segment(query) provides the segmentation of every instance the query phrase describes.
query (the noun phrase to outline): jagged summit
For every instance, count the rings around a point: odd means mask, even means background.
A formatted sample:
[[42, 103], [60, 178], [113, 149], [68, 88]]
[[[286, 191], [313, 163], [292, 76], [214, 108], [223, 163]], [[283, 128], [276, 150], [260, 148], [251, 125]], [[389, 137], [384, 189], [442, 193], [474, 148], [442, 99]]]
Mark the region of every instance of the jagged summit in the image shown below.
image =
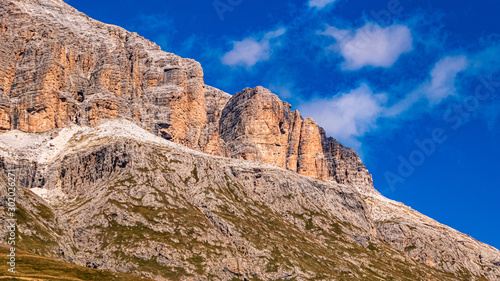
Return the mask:
[[326, 136], [324, 131], [312, 119], [304, 118], [296, 111], [291, 112], [291, 106], [263, 87], [247, 88], [233, 96], [203, 83], [203, 70], [198, 62], [161, 51], [157, 45], [135, 34], [118, 27], [107, 25], [91, 19], [60, 1], [3, 1], [0, 12], [3, 16], [0, 25], [1, 46], [0, 67], [0, 133], [15, 129], [27, 132], [43, 132], [73, 124], [89, 126], [96, 126], [101, 119], [120, 118], [130, 120], [153, 134], [194, 149], [211, 154], [255, 161], [278, 166], [305, 175], [320, 179], [353, 184], [367, 190], [373, 189], [371, 175], [353, 150], [346, 149], [335, 140]]

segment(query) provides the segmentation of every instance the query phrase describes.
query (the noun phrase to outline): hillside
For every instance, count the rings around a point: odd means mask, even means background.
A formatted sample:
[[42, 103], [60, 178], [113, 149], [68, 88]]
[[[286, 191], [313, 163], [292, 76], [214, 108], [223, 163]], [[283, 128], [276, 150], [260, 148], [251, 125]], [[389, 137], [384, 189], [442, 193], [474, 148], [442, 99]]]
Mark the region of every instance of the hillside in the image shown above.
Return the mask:
[[[312, 179], [274, 166], [204, 154], [157, 137], [129, 122], [116, 120], [93, 128], [76, 126], [40, 134], [31, 134], [14, 131], [0, 135], [2, 167], [30, 172], [20, 175], [19, 181], [30, 188], [19, 191], [20, 247], [42, 255], [71, 261], [79, 265], [120, 272], [127, 272], [160, 280], [179, 280], [189, 276], [204, 280], [228, 280], [238, 277], [257, 280], [277, 280], [295, 276], [299, 280], [392, 280], [471, 280], [487, 274], [494, 280], [498, 251], [436, 222], [400, 204], [376, 195], [362, 195], [352, 186]], [[475, 261], [477, 255], [481, 255], [481, 261]], [[9, 147], [4, 143], [17, 143]]]
[[[39, 261], [49, 261], [48, 268], [59, 260], [64, 266], [52, 276], [67, 277], [64, 268], [71, 268], [72, 278], [90, 278], [80, 274], [106, 275], [116, 272], [159, 280], [500, 280], [500, 251], [435, 221], [398, 202], [385, 198], [374, 188], [372, 178], [355, 151], [342, 145], [309, 118], [305, 118], [264, 87], [247, 88], [232, 96], [203, 82], [203, 70], [198, 62], [163, 51], [155, 44], [121, 28], [93, 20], [59, 0], [0, 0], [0, 169], [15, 169], [17, 180], [18, 247], [34, 270]], [[25, 274], [43, 279], [50, 273], [29, 271]], [[2, 206], [6, 203], [6, 188], [1, 188]], [[7, 186], [6, 174], [1, 173], [1, 186]], [[87, 271], [64, 262], [94, 269]], [[0, 215], [5, 218], [5, 208], [1, 208]]]
[[[146, 281], [151, 279], [137, 277], [130, 274], [116, 273], [83, 267], [74, 265], [74, 264], [44, 257], [23, 251], [18, 251], [18, 267], [15, 274], [7, 274], [9, 266], [3, 263], [0, 267], [2, 274], [0, 276], [0, 280], [4, 281], [25, 280], [35, 281], [44, 280], [78, 281], [83, 280], [123, 280], [127, 281], [138, 280], [142, 280]], [[8, 247], [0, 246], [0, 255], [4, 258], [9, 252]]]

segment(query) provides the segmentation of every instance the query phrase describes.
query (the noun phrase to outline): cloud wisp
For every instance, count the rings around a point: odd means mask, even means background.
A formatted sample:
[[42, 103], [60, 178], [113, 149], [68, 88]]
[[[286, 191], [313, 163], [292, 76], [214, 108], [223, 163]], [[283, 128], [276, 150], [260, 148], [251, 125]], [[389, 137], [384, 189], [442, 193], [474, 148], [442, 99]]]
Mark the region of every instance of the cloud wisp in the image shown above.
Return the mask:
[[269, 60], [271, 56], [273, 47], [279, 44], [279, 42], [271, 42], [276, 40], [286, 32], [286, 28], [278, 28], [280, 29], [265, 33], [263, 37], [259, 40], [254, 37], [250, 37], [246, 38], [241, 41], [233, 41], [233, 49], [223, 55], [221, 60], [223, 64], [231, 66], [243, 66], [250, 68], [259, 62]]
[[458, 74], [466, 69], [468, 65], [467, 57], [462, 55], [463, 56], [448, 56], [441, 59], [436, 63], [430, 73], [429, 79], [420, 85], [403, 99], [396, 103], [385, 111], [384, 116], [387, 117], [394, 117], [406, 111], [416, 103], [423, 99], [427, 101], [429, 107], [435, 106], [443, 101], [450, 96], [457, 96], [457, 91], [455, 85], [456, 78]]
[[367, 84], [361, 84], [359, 87], [349, 92], [340, 94], [328, 99], [318, 99], [307, 103], [301, 107], [301, 111], [307, 116], [310, 116], [325, 128], [326, 131], [348, 145], [355, 146], [360, 145], [353, 137], [361, 136], [373, 128], [377, 119], [385, 109], [384, 105], [387, 100], [387, 95], [383, 93], [375, 95]]
[[337, 0], [309, 0], [308, 5], [309, 7], [318, 9], [319, 10], [323, 9], [324, 8], [330, 4], [337, 2]]
[[358, 70], [367, 66], [388, 68], [392, 66], [402, 54], [409, 52], [413, 49], [413, 40], [411, 32], [407, 26], [396, 24], [384, 28], [378, 25], [372, 23], [368, 23], [356, 30], [343, 30], [332, 26], [328, 26], [325, 31], [321, 32], [320, 34], [332, 37], [337, 41], [330, 48], [337, 52], [345, 59], [341, 69], [351, 71]]
[[357, 139], [377, 127], [377, 119], [382, 118], [394, 118], [403, 114], [410, 112], [413, 106], [422, 101], [427, 101], [423, 104], [427, 110], [444, 101], [448, 97], [458, 95], [455, 85], [457, 76], [460, 72], [465, 71], [468, 65], [467, 56], [447, 56], [438, 61], [431, 71], [428, 78], [403, 98], [392, 105], [388, 103], [390, 95], [383, 93], [374, 93], [370, 87], [364, 83], [359, 87], [349, 92], [336, 95], [331, 98], [310, 100], [301, 107], [301, 111], [307, 115], [313, 117], [329, 133], [348, 145], [357, 147], [361, 144]]

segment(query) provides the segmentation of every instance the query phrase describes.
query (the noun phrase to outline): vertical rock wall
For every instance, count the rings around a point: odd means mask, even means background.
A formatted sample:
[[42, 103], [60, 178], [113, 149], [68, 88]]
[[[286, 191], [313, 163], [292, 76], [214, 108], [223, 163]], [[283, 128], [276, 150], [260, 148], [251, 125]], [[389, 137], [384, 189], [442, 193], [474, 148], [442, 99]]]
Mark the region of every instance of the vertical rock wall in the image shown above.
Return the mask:
[[93, 20], [59, 0], [32, 0], [16, 1], [0, 0], [0, 133], [15, 129], [30, 132], [43, 132], [74, 124], [96, 126], [104, 119], [121, 118], [130, 120], [149, 131], [166, 139], [209, 154], [261, 162], [291, 170], [304, 175], [324, 180], [334, 180], [341, 183], [371, 186], [371, 177], [355, 152], [340, 145], [336, 140], [326, 137], [324, 131], [310, 118], [303, 119], [297, 111], [291, 111], [291, 106], [263, 87], [245, 89], [234, 96], [204, 84], [202, 67], [198, 62], [161, 51], [160, 47], [134, 33]]

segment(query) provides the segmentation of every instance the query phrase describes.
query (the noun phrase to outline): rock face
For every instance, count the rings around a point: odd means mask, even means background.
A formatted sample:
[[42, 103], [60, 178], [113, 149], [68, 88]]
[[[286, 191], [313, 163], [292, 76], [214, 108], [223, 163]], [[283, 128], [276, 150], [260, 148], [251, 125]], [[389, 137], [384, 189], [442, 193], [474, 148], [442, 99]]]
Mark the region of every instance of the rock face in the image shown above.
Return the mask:
[[227, 149], [227, 147], [224, 141], [220, 136], [219, 131], [219, 124], [222, 114], [224, 108], [231, 96], [228, 94], [218, 89], [209, 86], [205, 86], [205, 95], [207, 119], [207, 125], [202, 132], [200, 139], [199, 146], [203, 148], [203, 152], [214, 155], [229, 157], [230, 155]]
[[291, 116], [290, 105], [280, 100], [277, 96], [273, 95], [267, 90], [261, 87], [253, 89], [247, 88], [230, 99], [223, 111], [220, 122], [220, 131], [221, 137], [226, 143], [233, 158], [263, 162], [283, 168], [287, 168], [288, 137], [291, 131], [289, 117]]
[[[40, 134], [32, 134], [15, 131], [0, 135], [0, 168], [15, 169], [19, 181], [18, 198], [19, 248], [43, 255], [89, 267], [139, 275], [158, 280], [277, 280], [283, 279], [312, 280], [496, 280], [500, 277], [500, 252], [493, 248], [432, 220], [401, 204], [387, 199], [378, 194], [362, 194], [353, 186], [318, 180], [269, 165], [203, 154], [157, 137], [128, 121], [116, 120], [92, 128], [75, 126]], [[1, 174], [0, 184], [5, 185], [7, 179]], [[0, 189], [0, 197], [5, 198], [6, 189]], [[0, 208], [0, 216], [5, 216], [5, 208]]]
[[225, 142], [233, 158], [256, 161], [276, 166], [318, 179], [335, 181], [339, 183], [352, 184], [368, 190], [373, 189], [371, 176], [355, 151], [344, 147], [333, 138], [327, 138], [324, 130], [320, 127], [310, 118], [302, 118], [298, 111], [291, 111], [291, 105], [282, 101], [268, 90], [260, 86], [253, 89], [248, 88], [232, 97], [228, 102], [222, 113], [220, 121], [220, 135]]
[[73, 124], [95, 126], [103, 120], [111, 118], [123, 118], [134, 122], [146, 130], [166, 139], [209, 154], [263, 162], [319, 179], [356, 184], [373, 191], [370, 175], [353, 150], [344, 149], [334, 140], [325, 138], [323, 130], [310, 119], [303, 119], [297, 111], [291, 111], [291, 106], [266, 89], [259, 87], [244, 90], [233, 97], [203, 83], [203, 70], [198, 62], [161, 51], [156, 44], [116, 26], [107, 25], [91, 19], [58, 0], [0, 0], [0, 114], [0, 133], [15, 129], [27, 132], [43, 132]]
[[[195, 61], [161, 51], [158, 46], [133, 33], [91, 19], [59, 0], [0, 0], [0, 166], [3, 170], [15, 168], [18, 181], [19, 248], [89, 267], [136, 274], [159, 280], [288, 280], [500, 280], [500, 252], [495, 249], [434, 221], [403, 205], [384, 198], [373, 187], [371, 176], [354, 150], [344, 147], [309, 118], [304, 118], [288, 104], [263, 87], [248, 88], [233, 96], [204, 84], [202, 67]], [[1, 206], [6, 206], [5, 188], [0, 188]], [[0, 184], [5, 187], [7, 181], [1, 173]], [[0, 208], [0, 217], [5, 218], [4, 208]]]
[[377, 191], [372, 188], [373, 184], [372, 176], [369, 173], [367, 168], [365, 167], [355, 150], [345, 147], [332, 137], [326, 137], [326, 133], [320, 127], [320, 133], [323, 146], [324, 155], [325, 155], [329, 173], [328, 177], [339, 183], [348, 184], [357, 187], [360, 192], [365, 193], [372, 193]]
[[207, 116], [202, 67], [195, 61], [161, 51], [158, 46], [133, 33], [128, 32], [121, 28], [94, 21], [58, 0], [33, 1], [13, 1], [1, 0], [0, 5], [1, 22], [0, 27], [0, 127], [3, 131], [17, 129], [28, 132], [42, 132], [62, 127], [71, 123], [94, 126], [102, 119], [121, 117], [136, 121], [149, 131], [168, 139], [192, 148], [197, 148], [201, 134], [207, 125]]

